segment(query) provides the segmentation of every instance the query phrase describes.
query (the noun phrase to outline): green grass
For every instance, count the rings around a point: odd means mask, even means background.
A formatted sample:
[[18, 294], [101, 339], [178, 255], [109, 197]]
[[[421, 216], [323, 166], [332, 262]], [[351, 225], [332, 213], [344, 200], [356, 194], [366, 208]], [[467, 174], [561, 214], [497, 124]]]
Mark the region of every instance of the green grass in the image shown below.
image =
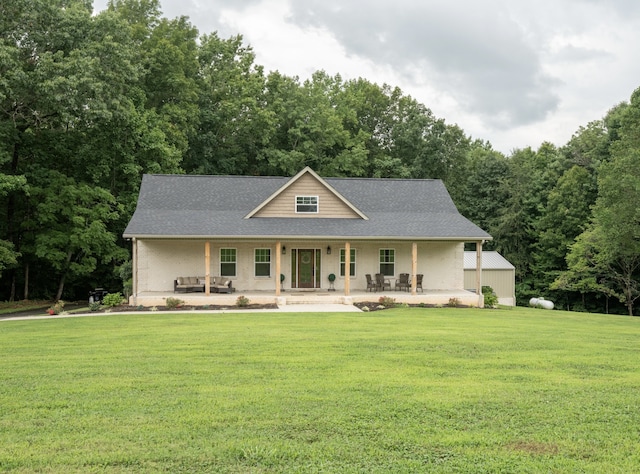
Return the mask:
[[53, 302], [47, 301], [35, 300], [37, 301], [21, 300], [23, 301], [5, 302], [0, 302], [0, 315], [7, 315], [21, 311], [26, 311], [31, 310], [42, 309], [44, 315], [44, 310], [50, 306]]
[[0, 472], [211, 472], [240, 473], [281, 472], [476, 472], [561, 472], [626, 473], [640, 470], [640, 318], [525, 309], [503, 310], [401, 308], [370, 313], [278, 314], [149, 314], [0, 322]]

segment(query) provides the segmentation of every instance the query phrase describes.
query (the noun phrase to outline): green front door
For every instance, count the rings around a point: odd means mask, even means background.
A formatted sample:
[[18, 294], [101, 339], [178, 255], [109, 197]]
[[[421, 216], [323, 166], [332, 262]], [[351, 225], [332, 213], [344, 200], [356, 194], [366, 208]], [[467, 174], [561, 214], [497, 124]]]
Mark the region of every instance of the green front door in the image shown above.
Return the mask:
[[315, 252], [313, 249], [298, 249], [298, 288], [314, 288], [315, 277], [315, 260], [314, 256]]

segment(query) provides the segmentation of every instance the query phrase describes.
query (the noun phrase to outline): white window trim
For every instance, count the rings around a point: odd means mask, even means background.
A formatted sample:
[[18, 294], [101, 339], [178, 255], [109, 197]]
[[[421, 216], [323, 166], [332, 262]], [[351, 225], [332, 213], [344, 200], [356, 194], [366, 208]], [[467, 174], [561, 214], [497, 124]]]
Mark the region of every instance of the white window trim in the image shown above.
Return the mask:
[[[358, 254], [357, 249], [353, 248], [349, 249], [355, 254], [355, 259], [349, 263], [354, 264], [354, 275], [350, 275], [350, 271], [348, 277], [351, 278], [355, 279], [357, 277], [358, 269], [357, 271], [358, 266], [357, 263], [358, 257], [357, 259]], [[344, 262], [340, 259], [340, 255], [344, 250], [345, 252], [345, 260], [346, 258], [346, 252], [344, 247], [339, 249], [339, 271], [340, 273], [340, 269]], [[345, 275], [340, 275], [341, 278], [345, 278], [347, 277], [346, 266], [345, 264]]]
[[380, 271], [380, 266], [384, 264], [388, 265], [392, 263], [388, 262], [382, 262], [380, 258], [380, 251], [383, 251], [392, 250], [394, 259], [393, 263], [393, 274], [384, 276], [393, 277], [395, 276], [396, 264], [395, 256], [396, 256], [395, 248], [380, 248], [378, 252], [379, 259], [378, 266], [378, 271]]
[[[237, 248], [231, 247], [221, 247], [219, 250], [219, 276], [225, 276], [231, 278], [236, 278], [238, 275], [238, 255], [239, 253]], [[235, 250], [235, 262], [222, 262], [222, 250]], [[229, 264], [233, 263], [235, 267], [235, 275], [223, 275], [222, 270], [222, 264]]]
[[[294, 210], [296, 214], [318, 214], [319, 212], [319, 196], [315, 195], [296, 195], [295, 198], [294, 206]], [[301, 198], [310, 198], [315, 199], [315, 203], [316, 209], [315, 211], [299, 211], [298, 208], [298, 204], [299, 206], [298, 199]], [[302, 203], [299, 205], [313, 205], [311, 204], [306, 204]]]
[[[254, 266], [253, 270], [254, 274], [254, 278], [263, 279], [271, 279], [273, 271], [271, 258], [273, 253], [271, 248], [267, 247], [258, 247], [254, 249], [253, 254]], [[256, 262], [256, 250], [265, 250], [269, 251], [269, 262]], [[269, 264], [269, 275], [256, 275], [256, 266], [258, 263], [266, 265]]]

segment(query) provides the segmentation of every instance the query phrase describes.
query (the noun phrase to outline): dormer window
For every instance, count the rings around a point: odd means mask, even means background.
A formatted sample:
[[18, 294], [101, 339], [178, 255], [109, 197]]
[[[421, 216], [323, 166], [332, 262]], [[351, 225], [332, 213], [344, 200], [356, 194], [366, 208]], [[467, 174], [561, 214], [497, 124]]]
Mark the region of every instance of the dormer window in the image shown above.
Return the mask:
[[318, 213], [318, 196], [296, 196], [296, 213]]

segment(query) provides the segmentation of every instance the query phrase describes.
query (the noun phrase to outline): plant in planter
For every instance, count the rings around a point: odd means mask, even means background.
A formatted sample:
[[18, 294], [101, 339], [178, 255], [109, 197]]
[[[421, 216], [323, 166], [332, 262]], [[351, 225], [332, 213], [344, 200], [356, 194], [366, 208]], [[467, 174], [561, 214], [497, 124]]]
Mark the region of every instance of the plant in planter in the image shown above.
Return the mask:
[[51, 315], [55, 315], [60, 314], [63, 310], [65, 303], [64, 301], [60, 300], [56, 302], [46, 311]]
[[244, 307], [248, 306], [250, 302], [248, 298], [242, 295], [239, 295], [236, 301], [236, 306], [240, 307]]
[[102, 304], [107, 307], [112, 308], [121, 305], [123, 301], [123, 297], [121, 293], [117, 292], [118, 293], [109, 293], [103, 297]]
[[180, 299], [171, 297], [170, 297], [166, 299], [166, 307], [169, 309], [175, 309], [180, 307], [184, 305], [184, 301]]
[[330, 283], [329, 291], [335, 291], [334, 284], [336, 278], [335, 274], [331, 273], [328, 275], [328, 279]]

